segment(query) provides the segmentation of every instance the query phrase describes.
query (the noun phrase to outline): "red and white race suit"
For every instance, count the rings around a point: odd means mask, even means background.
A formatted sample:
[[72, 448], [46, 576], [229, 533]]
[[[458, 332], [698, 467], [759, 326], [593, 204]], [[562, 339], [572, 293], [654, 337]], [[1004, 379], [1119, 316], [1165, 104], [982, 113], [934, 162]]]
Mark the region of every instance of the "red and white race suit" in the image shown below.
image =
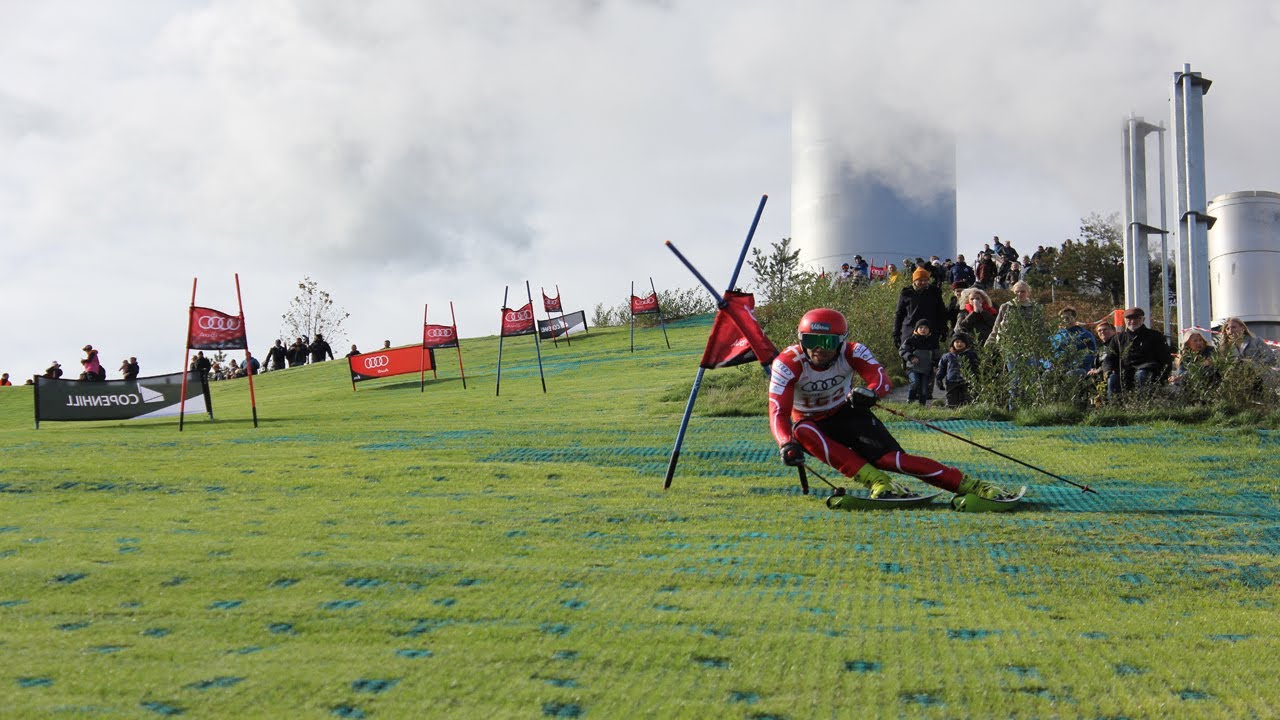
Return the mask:
[[[851, 478], [869, 461], [879, 469], [912, 475], [945, 490], [955, 491], [963, 477], [960, 471], [925, 457], [905, 454], [884, 426], [868, 409], [852, 409], [846, 401], [857, 376], [860, 387], [866, 387], [882, 398], [893, 388], [886, 371], [863, 344], [850, 341], [844, 343], [833, 361], [825, 368], [816, 367], [798, 343], [783, 350], [772, 363], [769, 392], [769, 418], [771, 431], [779, 446], [792, 441], [799, 442], [806, 452]], [[854, 447], [860, 447], [869, 458], [859, 454]]]

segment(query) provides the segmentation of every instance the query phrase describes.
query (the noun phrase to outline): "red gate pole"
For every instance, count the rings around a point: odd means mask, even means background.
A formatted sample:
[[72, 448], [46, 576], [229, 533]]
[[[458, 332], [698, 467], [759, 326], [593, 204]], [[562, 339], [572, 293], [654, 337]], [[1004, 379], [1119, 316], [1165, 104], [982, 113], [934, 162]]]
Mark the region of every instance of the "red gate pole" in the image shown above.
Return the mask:
[[[249, 343], [247, 337], [247, 327], [245, 323], [238, 272], [235, 275], [235, 282], [239, 312], [239, 316], [242, 324], [241, 326], [244, 331], [246, 364], [250, 357]], [[253, 382], [254, 373], [250, 364], [248, 376], [251, 404], [251, 409], [254, 429], [258, 427], [258, 420], [256, 408], [256, 400]]]
[[191, 328], [191, 311], [194, 306], [198, 278], [193, 277], [192, 297], [187, 316], [187, 335], [185, 345], [185, 354], [184, 363], [182, 367], [183, 378], [180, 403], [180, 433], [183, 429], [185, 408], [185, 400], [187, 389], [190, 356]]
[[457, 329], [456, 318], [452, 301], [450, 302], [451, 319], [455, 336], [455, 348], [456, 346], [459, 362], [460, 372], [464, 389], [466, 389], [465, 372], [463, 365], [462, 357], [460, 347], [460, 337]]

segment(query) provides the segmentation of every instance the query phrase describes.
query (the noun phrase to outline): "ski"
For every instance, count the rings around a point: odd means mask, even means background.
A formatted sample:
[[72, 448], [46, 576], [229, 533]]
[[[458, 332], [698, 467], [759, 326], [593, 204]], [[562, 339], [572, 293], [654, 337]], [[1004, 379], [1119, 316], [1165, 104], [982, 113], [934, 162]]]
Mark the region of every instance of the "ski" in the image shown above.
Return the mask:
[[951, 505], [954, 510], [965, 512], [1002, 512], [1011, 510], [1022, 500], [1028, 487], [1022, 486], [1014, 496], [999, 500], [984, 498], [976, 494], [957, 495], [952, 498]]
[[943, 493], [939, 491], [930, 494], [895, 497], [872, 498], [864, 495], [854, 495], [843, 492], [837, 492], [826, 499], [827, 506], [832, 509], [853, 510], [874, 510], [901, 509], [917, 507], [929, 504], [933, 499]]

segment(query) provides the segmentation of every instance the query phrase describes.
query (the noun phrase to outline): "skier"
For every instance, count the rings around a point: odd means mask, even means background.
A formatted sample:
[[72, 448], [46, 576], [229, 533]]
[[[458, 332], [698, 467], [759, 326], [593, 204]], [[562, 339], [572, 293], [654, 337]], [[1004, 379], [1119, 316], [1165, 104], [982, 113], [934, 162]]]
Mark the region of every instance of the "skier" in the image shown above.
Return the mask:
[[[870, 409], [892, 388], [887, 373], [863, 344], [846, 341], [847, 319], [837, 310], [824, 308], [809, 310], [800, 321], [797, 333], [800, 342], [783, 350], [772, 363], [769, 393], [770, 428], [780, 448], [781, 459], [789, 466], [803, 466], [806, 452], [867, 487], [873, 500], [915, 496], [909, 489], [886, 474], [885, 470], [911, 475], [946, 491], [1000, 501], [1012, 499], [1017, 496], [996, 485], [966, 475], [959, 470], [922, 456], [908, 455]], [[843, 507], [847, 495], [841, 495], [831, 507]], [[863, 382], [853, 387], [855, 373]]]

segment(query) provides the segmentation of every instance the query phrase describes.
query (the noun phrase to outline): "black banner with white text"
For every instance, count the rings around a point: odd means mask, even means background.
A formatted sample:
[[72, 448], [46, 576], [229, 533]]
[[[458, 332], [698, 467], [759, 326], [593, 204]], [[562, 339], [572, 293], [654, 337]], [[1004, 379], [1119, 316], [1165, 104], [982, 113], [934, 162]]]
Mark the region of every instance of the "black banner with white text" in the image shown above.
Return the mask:
[[543, 339], [549, 339], [562, 337], [568, 334], [586, 333], [587, 327], [584, 310], [566, 314], [561, 317], [556, 317], [538, 321], [539, 336]]
[[[183, 372], [128, 380], [114, 380], [97, 382], [36, 377], [34, 397], [36, 421], [68, 421], [121, 420], [177, 416], [182, 398]], [[186, 407], [187, 412], [212, 412], [206, 383], [197, 372], [188, 372]]]

